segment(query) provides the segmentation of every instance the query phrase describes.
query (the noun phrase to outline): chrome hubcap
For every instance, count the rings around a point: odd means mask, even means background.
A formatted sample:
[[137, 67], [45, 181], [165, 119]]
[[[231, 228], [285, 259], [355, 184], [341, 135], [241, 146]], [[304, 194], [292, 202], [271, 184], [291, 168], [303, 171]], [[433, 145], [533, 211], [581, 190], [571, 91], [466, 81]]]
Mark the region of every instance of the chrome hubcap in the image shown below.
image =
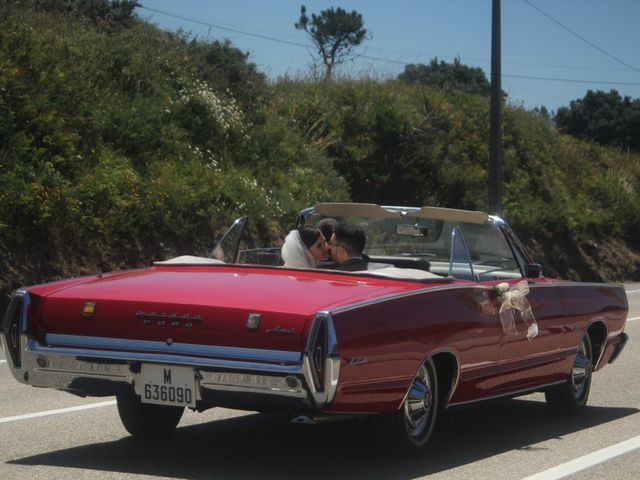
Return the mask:
[[428, 426], [434, 405], [432, 399], [432, 389], [429, 376], [425, 367], [423, 364], [418, 371], [409, 391], [407, 398], [404, 404], [404, 414], [406, 425], [411, 436], [418, 437], [425, 431]]
[[572, 371], [571, 380], [576, 398], [582, 397], [587, 386], [590, 373], [590, 361], [587, 355], [585, 343], [584, 340], [581, 344], [577, 354]]

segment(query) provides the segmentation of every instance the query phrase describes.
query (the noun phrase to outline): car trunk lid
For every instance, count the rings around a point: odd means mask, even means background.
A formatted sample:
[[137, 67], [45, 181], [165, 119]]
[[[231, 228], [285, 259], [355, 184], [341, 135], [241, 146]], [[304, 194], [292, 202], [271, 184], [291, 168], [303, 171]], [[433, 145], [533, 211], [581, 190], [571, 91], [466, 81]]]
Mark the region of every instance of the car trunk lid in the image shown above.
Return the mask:
[[315, 312], [367, 299], [424, 287], [414, 283], [345, 275], [327, 272], [217, 265], [213, 266], [159, 266], [106, 278], [94, 278], [51, 293], [44, 300], [39, 316], [40, 331], [82, 337], [100, 337], [247, 348], [301, 351], [306, 330]]

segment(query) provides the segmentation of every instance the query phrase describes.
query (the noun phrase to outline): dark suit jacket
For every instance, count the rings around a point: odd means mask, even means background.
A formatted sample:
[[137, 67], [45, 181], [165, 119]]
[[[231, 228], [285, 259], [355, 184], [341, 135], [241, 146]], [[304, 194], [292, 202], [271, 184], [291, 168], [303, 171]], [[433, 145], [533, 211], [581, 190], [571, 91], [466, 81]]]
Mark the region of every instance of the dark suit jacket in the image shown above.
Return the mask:
[[342, 263], [338, 263], [335, 268], [335, 270], [350, 271], [356, 271], [367, 270], [368, 264], [368, 258], [358, 257], [352, 257]]

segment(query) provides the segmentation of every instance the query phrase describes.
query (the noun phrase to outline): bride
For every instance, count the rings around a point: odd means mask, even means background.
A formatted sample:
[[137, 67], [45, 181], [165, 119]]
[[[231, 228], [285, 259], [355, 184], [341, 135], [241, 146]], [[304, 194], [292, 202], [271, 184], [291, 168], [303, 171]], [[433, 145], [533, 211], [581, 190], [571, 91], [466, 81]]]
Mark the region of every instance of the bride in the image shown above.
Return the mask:
[[292, 231], [286, 236], [281, 253], [285, 267], [308, 268], [316, 268], [318, 263], [325, 261], [329, 258], [329, 246], [321, 230], [315, 226], [309, 225], [303, 225]]

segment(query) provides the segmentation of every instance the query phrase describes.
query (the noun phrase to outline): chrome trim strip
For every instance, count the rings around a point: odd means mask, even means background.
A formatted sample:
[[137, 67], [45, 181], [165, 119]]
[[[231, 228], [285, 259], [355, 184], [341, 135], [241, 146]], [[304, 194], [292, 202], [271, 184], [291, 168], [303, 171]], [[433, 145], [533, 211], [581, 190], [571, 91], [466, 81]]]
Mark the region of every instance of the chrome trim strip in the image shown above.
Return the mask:
[[510, 392], [495, 395], [461, 402], [457, 402], [446, 405], [446, 408], [450, 407], [454, 407], [476, 403], [500, 398], [509, 397], [513, 397], [523, 395], [540, 391], [544, 389], [565, 383], [567, 380], [565, 379], [534, 387], [517, 390]]
[[[395, 293], [373, 299], [365, 300], [351, 304], [341, 306], [331, 310], [331, 314], [336, 314], [367, 306], [372, 305], [386, 301], [403, 298], [426, 293], [448, 290], [476, 288], [491, 290], [493, 286], [476, 283], [463, 284], [453, 283], [453, 284], [430, 286], [402, 293]], [[619, 286], [616, 284], [594, 283], [585, 284], [578, 282], [551, 282], [553, 283], [532, 284], [528, 285], [530, 289], [543, 288], [553, 288], [565, 286], [614, 286]], [[528, 280], [525, 276], [518, 280]]]
[[[24, 368], [17, 370], [24, 375], [17, 379], [23, 383], [39, 387], [52, 388], [65, 391], [78, 391], [78, 385], [82, 385], [82, 380], [104, 380], [111, 384], [114, 394], [117, 389], [116, 385], [132, 385], [137, 388], [140, 377], [131, 366], [132, 361], [123, 362], [114, 358], [103, 359], [92, 357], [79, 358], [72, 355], [55, 353], [38, 354], [28, 350], [25, 354]], [[305, 401], [309, 396], [302, 383], [300, 369], [288, 368], [292, 371], [269, 372], [257, 371], [256, 367], [250, 370], [246, 368], [242, 371], [210, 370], [211, 365], [189, 365], [175, 358], [168, 358], [163, 364], [190, 366], [198, 373], [198, 387], [197, 398], [202, 400], [201, 391], [237, 392], [265, 394], [289, 398], [295, 398]], [[90, 390], [80, 390], [87, 394], [96, 394]], [[294, 378], [293, 387], [288, 383]], [[245, 364], [241, 367], [251, 367], [251, 364]]]
[[455, 249], [456, 245], [456, 238], [459, 238], [461, 242], [464, 249], [464, 253], [466, 257], [466, 263], [469, 265], [471, 274], [471, 278], [477, 281], [473, 267], [473, 264], [470, 257], [469, 251], [467, 247], [466, 242], [459, 226], [456, 226], [453, 230], [451, 235], [450, 254], [449, 263], [448, 276], [454, 278], [453, 271], [454, 271], [453, 267], [454, 263], [465, 263], [465, 262], [454, 262]]
[[274, 376], [256, 375], [252, 373], [218, 372], [214, 372], [200, 371], [201, 377], [200, 384], [204, 389], [229, 392], [243, 392], [273, 394], [277, 395], [281, 394], [292, 397], [307, 398], [307, 393], [300, 381], [296, 376], [297, 385], [292, 387], [287, 384], [287, 377], [279, 376]]
[[[587, 325], [583, 333], [583, 337], [586, 333], [588, 336], [588, 332], [591, 327], [597, 323], [603, 324], [605, 330], [605, 334], [597, 361], [592, 363], [592, 368], [594, 373], [600, 363], [603, 356], [608, 343], [609, 335], [609, 329], [607, 321], [604, 317], [597, 317], [599, 318], [592, 319]], [[591, 346], [593, 356], [593, 343]], [[579, 351], [580, 346], [579, 344], [578, 349]]]
[[246, 348], [201, 345], [182, 343], [174, 343], [169, 345], [161, 341], [137, 340], [114, 338], [82, 336], [61, 334], [46, 334], [46, 344], [53, 346], [45, 348], [68, 347], [82, 350], [95, 348], [100, 349], [127, 350], [127, 351], [156, 353], [170, 355], [193, 355], [240, 360], [256, 360], [260, 362], [299, 364], [301, 359], [301, 352]]
[[576, 282], [569, 281], [565, 282], [559, 282], [558, 285], [569, 285], [575, 287], [618, 287], [624, 289], [623, 285], [615, 283], [610, 283], [588, 282]]
[[497, 227], [501, 227], [507, 225], [505, 221], [500, 217], [495, 215], [488, 215], [488, 223], [490, 223]]
[[194, 357], [165, 353], [139, 352], [128, 352], [109, 350], [96, 350], [79, 348], [43, 346], [33, 340], [29, 340], [27, 349], [28, 353], [43, 355], [59, 355], [88, 358], [103, 359], [118, 361], [162, 363], [200, 367], [209, 367], [229, 369], [245, 369], [265, 372], [298, 373], [300, 369], [300, 364], [288, 365], [268, 364], [255, 362], [223, 359]]
[[444, 405], [448, 404], [452, 397], [459, 383], [460, 377], [460, 360], [457, 354], [451, 350], [445, 349], [441, 349], [435, 351], [431, 353], [429, 357], [431, 358], [436, 355], [443, 353], [451, 354], [454, 358], [456, 363], [456, 374], [454, 379], [451, 385], [451, 388], [448, 397], [441, 403]]
[[264, 394], [303, 399], [307, 397], [306, 391], [297, 391], [274, 388], [265, 388], [246, 386], [223, 385], [205, 384], [201, 384], [201, 389], [222, 392], [249, 393]]

